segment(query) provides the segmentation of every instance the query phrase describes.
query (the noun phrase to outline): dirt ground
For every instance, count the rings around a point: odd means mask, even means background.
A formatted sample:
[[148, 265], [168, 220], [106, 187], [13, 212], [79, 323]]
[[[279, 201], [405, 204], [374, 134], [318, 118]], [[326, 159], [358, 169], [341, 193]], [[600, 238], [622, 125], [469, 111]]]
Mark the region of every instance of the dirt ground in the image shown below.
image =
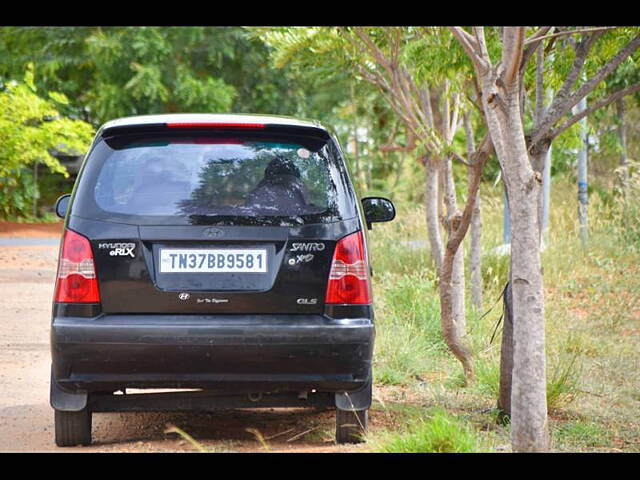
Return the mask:
[[0, 237], [45, 237], [49, 238], [54, 237], [59, 237], [62, 231], [64, 222], [61, 219], [59, 222], [53, 223], [43, 223], [37, 224], [0, 221]]
[[[364, 451], [365, 445], [347, 446], [336, 446], [333, 439], [335, 424], [333, 411], [316, 411], [309, 409], [275, 409], [222, 411], [212, 414], [144, 413], [99, 413], [93, 415], [93, 444], [87, 447], [57, 448], [54, 442], [53, 411], [49, 404], [50, 353], [49, 346], [49, 325], [57, 256], [57, 246], [0, 246], [0, 290], [2, 294], [0, 313], [0, 428], [0, 452], [70, 451], [75, 452], [193, 452], [197, 447], [173, 433], [164, 433], [168, 425], [175, 425], [195, 438], [202, 445], [211, 451], [260, 452], [323, 452]], [[264, 437], [266, 445], [260, 442], [246, 429], [255, 429]], [[4, 232], [20, 238], [25, 236], [25, 228], [16, 232], [5, 228]], [[371, 424], [376, 425], [376, 416], [372, 415]], [[45, 233], [56, 232], [47, 226]]]

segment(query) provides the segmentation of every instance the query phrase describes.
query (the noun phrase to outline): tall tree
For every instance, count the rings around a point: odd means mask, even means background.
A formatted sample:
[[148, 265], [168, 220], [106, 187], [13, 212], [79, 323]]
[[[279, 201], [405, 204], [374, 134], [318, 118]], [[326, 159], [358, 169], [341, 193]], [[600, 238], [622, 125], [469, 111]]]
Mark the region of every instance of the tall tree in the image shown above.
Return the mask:
[[57, 158], [52, 155], [52, 151], [75, 153], [83, 152], [88, 148], [94, 130], [87, 122], [63, 117], [58, 110], [68, 102], [68, 98], [57, 92], [39, 92], [35, 86], [33, 66], [28, 66], [22, 82], [10, 81], [0, 91], [0, 216], [4, 218], [29, 217], [32, 212], [31, 205], [38, 192], [29, 167], [39, 163], [46, 167], [52, 172], [68, 176], [67, 171]]
[[544, 302], [540, 255], [538, 247], [537, 199], [540, 186], [529, 161], [521, 112], [521, 64], [524, 54], [525, 28], [505, 28], [500, 40], [501, 60], [494, 64], [488, 51], [484, 28], [474, 26], [473, 35], [458, 27], [451, 30], [473, 62], [490, 135], [503, 171], [510, 207], [512, 245], [511, 268], [514, 321], [514, 355], [511, 405], [512, 411], [512, 443], [515, 451], [542, 451], [548, 448], [544, 335]]
[[[620, 90], [595, 102], [582, 113], [571, 115], [571, 108], [592, 91], [621, 63], [637, 50], [640, 39], [633, 31], [624, 31], [627, 41], [614, 56], [603, 64], [576, 89], [572, 91], [595, 40], [604, 35], [605, 29], [582, 29], [551, 32], [553, 27], [541, 27], [526, 38], [524, 27], [507, 27], [489, 32], [492, 42], [487, 42], [484, 27], [474, 27], [471, 33], [459, 27], [452, 27], [451, 31], [473, 63], [489, 131], [501, 165], [510, 206], [510, 217], [512, 229], [511, 284], [513, 330], [512, 355], [510, 403], [512, 424], [512, 444], [515, 451], [542, 451], [548, 449], [548, 439], [545, 372], [544, 297], [539, 247], [541, 228], [541, 180], [548, 147], [552, 140], [589, 113], [625, 95], [640, 89], [640, 84]], [[571, 68], [545, 114], [540, 116], [526, 136], [524, 124], [524, 73], [528, 62], [545, 40], [568, 35], [581, 35], [581, 41], [576, 44], [575, 55]], [[489, 43], [501, 59], [497, 62], [490, 57]]]
[[[482, 274], [481, 269], [481, 259], [482, 255], [481, 236], [482, 227], [480, 197], [479, 190], [476, 194], [470, 229], [471, 230], [470, 247], [470, 253], [469, 257], [472, 305], [478, 310], [482, 308], [483, 302]], [[464, 116], [464, 125], [468, 152], [475, 152], [475, 147], [474, 132], [471, 123], [471, 119], [468, 111]], [[470, 184], [473, 180], [473, 172], [470, 168], [468, 171], [468, 181]]]

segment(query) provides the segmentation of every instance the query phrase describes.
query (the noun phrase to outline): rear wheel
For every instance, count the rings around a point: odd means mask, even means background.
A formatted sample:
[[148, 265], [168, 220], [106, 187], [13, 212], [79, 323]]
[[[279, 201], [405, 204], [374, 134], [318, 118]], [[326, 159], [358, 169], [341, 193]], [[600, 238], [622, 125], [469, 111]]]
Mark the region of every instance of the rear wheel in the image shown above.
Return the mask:
[[336, 441], [338, 444], [351, 443], [360, 443], [365, 441], [365, 435], [367, 431], [368, 421], [368, 410], [350, 411], [336, 409]]
[[90, 445], [91, 439], [92, 413], [86, 408], [78, 412], [55, 410], [55, 444], [60, 447], [82, 445]]

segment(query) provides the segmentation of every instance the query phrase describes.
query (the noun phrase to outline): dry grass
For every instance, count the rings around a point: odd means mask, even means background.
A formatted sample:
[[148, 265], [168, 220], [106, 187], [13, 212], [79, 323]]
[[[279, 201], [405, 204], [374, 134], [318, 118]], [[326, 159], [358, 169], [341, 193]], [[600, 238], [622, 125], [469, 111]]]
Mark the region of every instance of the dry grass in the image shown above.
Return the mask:
[[[553, 186], [549, 238], [543, 255], [550, 425], [554, 449], [565, 451], [640, 451], [640, 423], [636, 417], [640, 401], [640, 245], [634, 245], [621, 230], [627, 227], [592, 194], [590, 201], [590, 239], [585, 249], [579, 242], [574, 186], [565, 181], [556, 181]], [[502, 309], [500, 305], [482, 319], [479, 313], [468, 311], [469, 339], [476, 354], [478, 382], [466, 388], [462, 387], [461, 368], [444, 347], [439, 331], [439, 311], [435, 277], [427, 250], [425, 221], [422, 206], [400, 206], [396, 221], [385, 225], [376, 225], [371, 235], [377, 320], [376, 379], [379, 385], [399, 385], [408, 400], [386, 399], [385, 405], [399, 405], [395, 412], [396, 431], [416, 421], [416, 412], [439, 406], [472, 428], [478, 436], [477, 451], [509, 451], [509, 428], [495, 424], [495, 406], [498, 380], [499, 336], [489, 343]], [[500, 191], [483, 191], [483, 276], [485, 291], [485, 309], [491, 307], [503, 288], [508, 270], [508, 259], [487, 253], [502, 242], [502, 213]], [[423, 240], [421, 248], [406, 248], [420, 244], [415, 240]]]

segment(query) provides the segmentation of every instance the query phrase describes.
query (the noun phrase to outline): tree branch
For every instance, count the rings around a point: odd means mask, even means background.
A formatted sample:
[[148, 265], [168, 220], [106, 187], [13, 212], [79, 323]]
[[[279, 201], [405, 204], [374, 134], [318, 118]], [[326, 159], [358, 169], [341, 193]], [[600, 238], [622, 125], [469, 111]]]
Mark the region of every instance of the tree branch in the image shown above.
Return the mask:
[[523, 56], [523, 48], [525, 27], [505, 27], [503, 37], [503, 50], [502, 61], [505, 73], [504, 81], [505, 85], [511, 85], [515, 79], [517, 74], [519, 71]]
[[590, 92], [611, 73], [628, 57], [636, 51], [640, 46], [640, 35], [637, 35], [604, 66], [590, 79], [586, 82], [576, 91], [570, 96], [572, 104], [568, 107], [571, 108], [576, 104]]
[[410, 152], [414, 150], [416, 146], [415, 134], [409, 129], [408, 134], [407, 146], [404, 146], [393, 143], [384, 144], [379, 146], [379, 150], [385, 152], [397, 151]]
[[520, 70], [523, 71], [527, 63], [546, 37], [545, 38], [545, 33], [555, 28], [556, 27], [542, 27], [523, 42], [525, 46], [522, 59], [520, 67]]
[[616, 92], [592, 105], [578, 114], [574, 115], [558, 128], [551, 130], [547, 137], [552, 140], [562, 133], [574, 124], [586, 116], [595, 111], [625, 96], [640, 90], [640, 82], [631, 86]]
[[548, 134], [554, 124], [570, 111], [572, 107], [592, 90], [628, 56], [640, 45], [640, 36], [636, 37], [613, 58], [595, 75], [574, 93], [569, 93], [579, 76], [589, 51], [597, 39], [601, 36], [603, 32], [595, 32], [590, 34], [575, 47], [576, 55], [571, 70], [549, 106], [543, 119], [538, 123], [531, 136], [531, 144], [533, 145]]
[[473, 167], [474, 165], [468, 161], [466, 159], [456, 152], [453, 151], [452, 153], [453, 157], [468, 167]]
[[451, 32], [461, 45], [478, 70], [483, 72], [488, 66], [485, 60], [479, 55], [476, 50], [479, 47], [475, 38], [460, 27], [448, 27]]
[[544, 40], [545, 39], [574, 34], [579, 34], [589, 32], [603, 31], [617, 28], [619, 27], [598, 27], [596, 28], [591, 28], [579, 29], [568, 31], [563, 31], [556, 33], [535, 38], [534, 37], [538, 32], [526, 40], [524, 41], [525, 45], [535, 42]]
[[544, 68], [544, 49], [537, 49], [536, 73], [535, 108], [534, 121], [534, 125], [538, 125], [544, 114], [544, 80], [543, 76]]
[[474, 152], [473, 157], [475, 157], [472, 167], [474, 171], [473, 176], [469, 185], [467, 200], [459, 224], [458, 228], [452, 230], [445, 249], [450, 252], [454, 256], [468, 229], [475, 204], [476, 194], [479, 187], [483, 168], [493, 149], [493, 145], [491, 141], [490, 135], [487, 134], [481, 143], [480, 148]]
[[354, 32], [367, 47], [372, 55], [381, 66], [391, 73], [390, 68], [390, 64], [388, 60], [383, 53], [371, 39], [368, 34], [364, 31], [362, 27], [354, 27]]
[[555, 107], [560, 101], [568, 96], [571, 89], [575, 83], [579, 76], [587, 56], [594, 43], [601, 34], [602, 33], [593, 33], [586, 37], [575, 47], [576, 53], [573, 64], [570, 71], [555, 97], [549, 110], [554, 110]]

